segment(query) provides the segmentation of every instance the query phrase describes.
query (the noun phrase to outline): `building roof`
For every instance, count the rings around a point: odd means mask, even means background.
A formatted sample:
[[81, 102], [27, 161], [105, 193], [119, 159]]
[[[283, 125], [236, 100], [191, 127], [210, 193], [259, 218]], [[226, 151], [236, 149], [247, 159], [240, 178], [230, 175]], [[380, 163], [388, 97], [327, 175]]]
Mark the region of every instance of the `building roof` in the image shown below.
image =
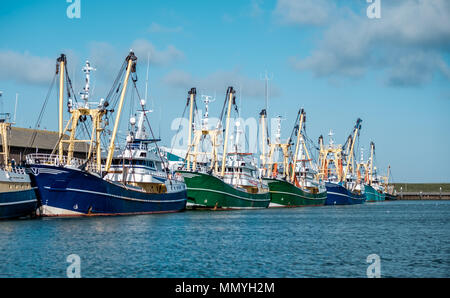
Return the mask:
[[[32, 148], [36, 148], [44, 150], [53, 150], [58, 142], [59, 136], [58, 132], [42, 130], [37, 130], [26, 128], [16, 127], [12, 126], [10, 131], [9, 138], [9, 147]], [[89, 148], [89, 144], [85, 143], [75, 143], [75, 152], [87, 152]], [[33, 143], [31, 144], [34, 132], [36, 132], [36, 136]], [[69, 135], [65, 135], [63, 139], [69, 139]], [[64, 149], [66, 150], [68, 146], [67, 144], [64, 144]], [[2, 144], [2, 141], [0, 137], [0, 144]]]

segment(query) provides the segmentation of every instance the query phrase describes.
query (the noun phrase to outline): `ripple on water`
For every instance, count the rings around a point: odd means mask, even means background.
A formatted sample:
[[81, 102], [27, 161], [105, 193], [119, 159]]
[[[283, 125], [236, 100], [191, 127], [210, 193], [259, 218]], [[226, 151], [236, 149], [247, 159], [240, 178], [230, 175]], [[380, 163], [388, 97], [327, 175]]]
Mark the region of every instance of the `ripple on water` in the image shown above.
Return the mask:
[[336, 206], [220, 212], [185, 212], [174, 214], [96, 218], [19, 220], [20, 221], [0, 221], [0, 277], [64, 277], [68, 264], [65, 257], [74, 253], [81, 257], [81, 272], [83, 277], [365, 277], [368, 264], [366, 260], [368, 255], [375, 253], [381, 257], [381, 274], [385, 277], [450, 277], [450, 201], [433, 202], [397, 201], [351, 206]]

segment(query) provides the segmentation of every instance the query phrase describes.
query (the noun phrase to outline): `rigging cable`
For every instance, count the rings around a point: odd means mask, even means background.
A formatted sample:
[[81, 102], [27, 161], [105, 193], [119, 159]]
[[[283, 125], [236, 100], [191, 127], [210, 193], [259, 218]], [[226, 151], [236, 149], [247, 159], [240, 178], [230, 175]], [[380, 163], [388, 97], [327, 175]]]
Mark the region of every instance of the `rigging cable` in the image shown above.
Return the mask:
[[[161, 161], [164, 168], [165, 173], [168, 179], [169, 174], [169, 170], [161, 154], [160, 148], [159, 147], [156, 141], [155, 142], [155, 146], [157, 150], [157, 153]], [[148, 125], [153, 139], [156, 140], [151, 126], [145, 110], [145, 106], [141, 103], [141, 105], [142, 111], [145, 117], [147, 124]], [[136, 85], [137, 78], [136, 76], [136, 80], [134, 79], [132, 79], [137, 95], [138, 93], [138, 98], [141, 98], [139, 94], [139, 92]]]
[[47, 104], [55, 83], [57, 75], [57, 71], [53, 78], [48, 91], [42, 107], [35, 125], [27, 147], [25, 148], [23, 152], [23, 156], [25, 156], [28, 151], [34, 144], [37, 134], [37, 128], [39, 128], [42, 120], [43, 115], [45, 111]]

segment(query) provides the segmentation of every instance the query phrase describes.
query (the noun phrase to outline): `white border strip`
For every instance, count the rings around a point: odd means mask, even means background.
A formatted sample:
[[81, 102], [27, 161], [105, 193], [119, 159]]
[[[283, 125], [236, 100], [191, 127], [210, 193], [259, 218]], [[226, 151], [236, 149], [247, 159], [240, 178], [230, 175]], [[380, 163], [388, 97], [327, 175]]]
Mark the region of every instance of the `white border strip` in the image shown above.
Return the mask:
[[0, 206], [4, 206], [13, 205], [22, 204], [34, 202], [38, 202], [37, 201], [36, 199], [32, 200], [20, 201], [15, 202], [1, 203], [0, 202]]
[[275, 193], [279, 194], [292, 195], [303, 198], [311, 200], [321, 200], [326, 199], [326, 195], [322, 198], [311, 198], [300, 195], [293, 193], [284, 192], [278, 191], [270, 191], [270, 193]]
[[[99, 192], [85, 190], [69, 188], [61, 189], [53, 189], [47, 186], [43, 187], [48, 190], [57, 191], [70, 191], [77, 192], [94, 194], [99, 195], [121, 199], [133, 201], [143, 202], [154, 203], [171, 203], [184, 201], [188, 200], [186, 198], [182, 199], [174, 200], [146, 200], [127, 197], [120, 196], [116, 195], [103, 193]], [[175, 194], [176, 192], [172, 193]], [[178, 191], [181, 192], [183, 191]]]
[[364, 198], [365, 197], [361, 198], [355, 198], [348, 195], [334, 192], [328, 192], [326, 193], [335, 195], [348, 197], [355, 200], [363, 200]]
[[[270, 201], [270, 198], [266, 200], [254, 199], [242, 197], [228, 193], [214, 190], [210, 189], [196, 188], [189, 188], [188, 186], [188, 190], [200, 191], [204, 191], [217, 193], [234, 197], [240, 199], [257, 202], [263, 202]], [[253, 206], [252, 208], [254, 208]]]

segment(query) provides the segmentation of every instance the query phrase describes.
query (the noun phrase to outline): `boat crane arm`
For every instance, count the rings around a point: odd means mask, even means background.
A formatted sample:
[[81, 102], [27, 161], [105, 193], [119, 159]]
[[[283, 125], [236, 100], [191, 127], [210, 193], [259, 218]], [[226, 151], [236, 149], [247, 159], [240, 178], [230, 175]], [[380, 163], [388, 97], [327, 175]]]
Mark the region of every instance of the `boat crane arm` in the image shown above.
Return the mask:
[[261, 143], [262, 148], [261, 149], [262, 153], [261, 157], [262, 165], [262, 176], [265, 176], [266, 166], [266, 153], [265, 151], [266, 147], [266, 143], [268, 143], [270, 142], [268, 136], [265, 135], [267, 127], [266, 126], [267, 111], [264, 108], [260, 113], [261, 132], [262, 134], [262, 145]]
[[127, 63], [126, 74], [125, 76], [122, 90], [118, 110], [117, 108], [117, 113], [114, 125], [114, 127], [109, 147], [108, 156], [106, 161], [105, 172], [108, 172], [111, 166], [112, 161], [115, 147], [114, 143], [118, 128], [119, 123], [125, 95], [126, 93], [129, 77], [131, 72], [136, 73], [136, 62], [137, 58], [132, 51], [130, 52], [126, 59]]
[[230, 117], [232, 104], [235, 104], [235, 91], [232, 87], [228, 87], [227, 91], [227, 95], [228, 105], [226, 123], [225, 134], [224, 138], [225, 138], [223, 151], [222, 162], [221, 173], [221, 177], [223, 177], [225, 172], [226, 160], [227, 154], [228, 136]]
[[375, 151], [375, 146], [374, 142], [371, 142], [370, 146], [371, 148], [370, 166], [369, 171], [370, 169], [369, 178], [369, 185], [372, 185], [373, 179], [373, 163]]
[[293, 182], [295, 177], [295, 170], [297, 162], [297, 158], [299, 149], [300, 142], [302, 138], [302, 130], [305, 118], [305, 113], [303, 108], [301, 108], [298, 113], [299, 117], [298, 115], [297, 119], [300, 118], [299, 123], [299, 124], [294, 127], [294, 130], [297, 130], [297, 139], [295, 153], [293, 157], [293, 168], [292, 173], [290, 179], [291, 182]]
[[190, 151], [192, 146], [192, 142], [193, 118], [193, 109], [195, 104], [196, 92], [196, 88], [190, 88], [192, 89], [188, 92], [189, 96], [189, 102], [190, 110], [189, 114], [188, 133], [188, 142], [187, 161], [187, 171], [190, 171]]
[[361, 123], [362, 121], [359, 117], [356, 122], [356, 124], [353, 130], [353, 136], [350, 148], [350, 152], [347, 158], [347, 164], [345, 168], [344, 176], [341, 178], [344, 180], [346, 179], [349, 169], [353, 159], [353, 154], [355, 141], [358, 134], [361, 128]]
[[[62, 55], [57, 59], [57, 69], [59, 72], [59, 101], [58, 112], [59, 116], [58, 120], [59, 128], [59, 138], [62, 139], [63, 135], [63, 102], [64, 82], [64, 78], [66, 61], [66, 57], [64, 54], [60, 54]], [[63, 145], [61, 141], [59, 144], [59, 159], [62, 160], [63, 158]]]

